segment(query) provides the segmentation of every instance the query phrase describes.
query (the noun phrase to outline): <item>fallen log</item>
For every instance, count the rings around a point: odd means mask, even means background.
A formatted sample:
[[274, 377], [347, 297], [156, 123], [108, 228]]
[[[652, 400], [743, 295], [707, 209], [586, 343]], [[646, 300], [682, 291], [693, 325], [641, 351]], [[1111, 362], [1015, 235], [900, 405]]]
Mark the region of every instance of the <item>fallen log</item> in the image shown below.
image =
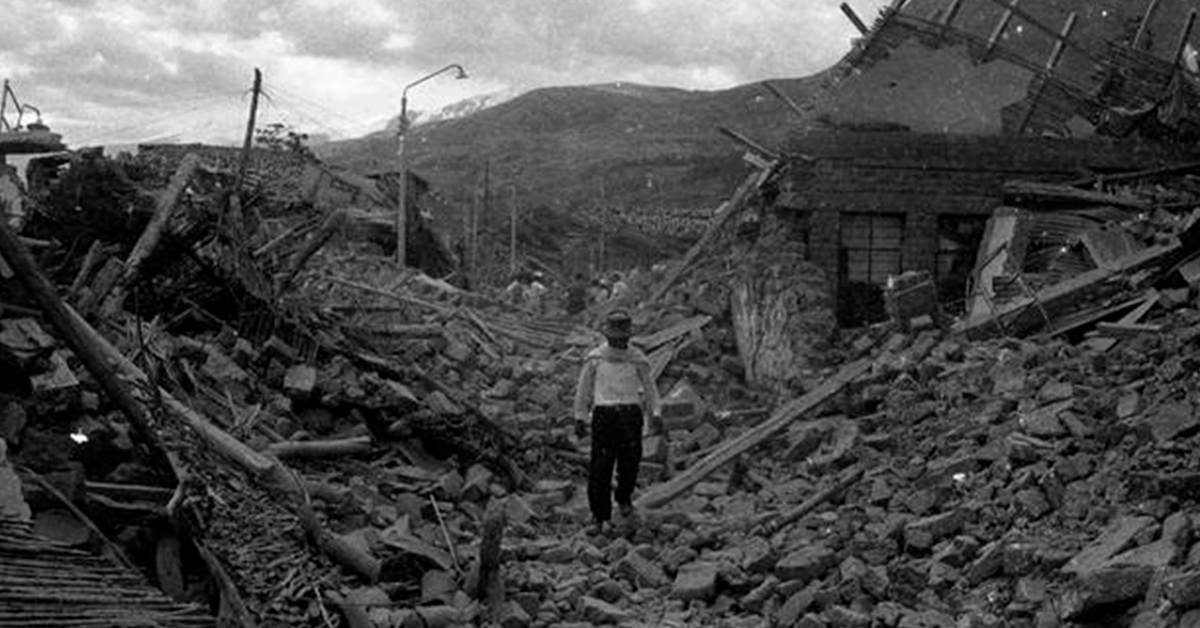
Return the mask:
[[678, 265], [675, 266], [655, 289], [647, 302], [652, 304], [659, 301], [666, 293], [687, 271], [699, 256], [714, 240], [730, 217], [737, 213], [757, 189], [777, 172], [779, 162], [773, 162], [767, 169], [750, 173], [730, 198], [721, 206], [712, 218], [703, 235], [688, 251]]
[[353, 603], [335, 591], [326, 591], [324, 595], [326, 600], [335, 606], [342, 614], [350, 628], [375, 628], [376, 624], [371, 619], [366, 609]]
[[1095, 205], [1110, 205], [1140, 210], [1147, 210], [1151, 208], [1152, 204], [1144, 200], [1111, 194], [1080, 189], [1069, 186], [1049, 183], [1024, 181], [1011, 181], [1004, 184], [1004, 195], [1028, 199], [1061, 202], [1067, 201]]
[[[235, 463], [256, 481], [272, 492], [282, 495], [284, 499], [293, 502], [304, 490], [298, 476], [277, 459], [256, 452], [188, 407], [163, 389], [158, 388], [158, 397], [164, 408], [194, 430], [215, 450]], [[379, 568], [378, 561], [355, 546], [323, 529], [314, 516], [306, 521], [304, 509], [312, 510], [307, 504], [302, 504], [298, 512], [309, 536], [330, 559], [373, 582], [378, 578]], [[105, 360], [113, 367], [109, 372], [119, 371], [126, 377], [147, 387], [152, 385], [143, 371], [127, 359], [67, 306], [66, 311], [70, 319], [70, 326], [75, 334], [90, 336], [89, 343], [102, 352]]]
[[293, 256], [286, 273], [281, 280], [276, 290], [276, 295], [282, 295], [290, 288], [296, 277], [315, 253], [321, 249], [337, 232], [346, 221], [346, 214], [342, 211], [335, 211], [330, 214], [302, 250]]
[[768, 529], [770, 533], [796, 521], [808, 514], [827, 501], [838, 495], [859, 481], [864, 475], [865, 471], [864, 467], [857, 467], [837, 480], [834, 484], [816, 493], [796, 507], [781, 513], [768, 513], [759, 523]]
[[651, 487], [637, 499], [635, 504], [638, 508], [647, 509], [658, 507], [669, 502], [720, 468], [769, 439], [803, 414], [817, 408], [845, 386], [870, 369], [873, 360], [862, 359], [843, 366], [841, 370], [826, 380], [814, 390], [782, 407], [763, 423], [732, 439], [723, 443], [703, 459], [674, 477], [670, 481]]
[[79, 293], [99, 261], [103, 252], [104, 248], [101, 240], [97, 239], [92, 242], [84, 258], [80, 268], [67, 292], [68, 296], [73, 302], [77, 301]]
[[371, 437], [366, 436], [338, 440], [322, 441], [285, 441], [271, 444], [266, 449], [264, 453], [283, 460], [292, 459], [309, 459], [330, 458], [363, 454], [371, 451], [372, 447]]
[[645, 336], [636, 336], [630, 339], [630, 343], [640, 348], [644, 351], [651, 351], [665, 344], [688, 334], [694, 330], [699, 330], [713, 320], [711, 316], [703, 315], [690, 318], [680, 322], [670, 327]]
[[171, 465], [163, 453], [165, 450], [153, 426], [153, 420], [145, 406], [134, 398], [131, 388], [108, 365], [104, 348], [96, 342], [94, 333], [88, 334], [89, 326], [62, 301], [49, 281], [43, 274], [24, 245], [4, 222], [0, 220], [0, 253], [8, 260], [18, 279], [39, 305], [51, 323], [62, 336], [87, 370], [125, 415], [138, 438], [149, 444], [153, 457], [152, 462], [163, 474], [175, 481]]
[[337, 564], [347, 568], [371, 584], [378, 581], [382, 568], [381, 562], [344, 538], [329, 531], [321, 524], [310, 504], [304, 503], [300, 508], [298, 515], [305, 532], [311, 543]]
[[140, 275], [144, 264], [151, 257], [162, 238], [180, 198], [196, 171], [200, 163], [199, 157], [193, 153], [189, 153], [183, 158], [156, 206], [153, 216], [135, 244], [125, 262], [125, 270], [122, 284], [127, 286], [135, 282]]

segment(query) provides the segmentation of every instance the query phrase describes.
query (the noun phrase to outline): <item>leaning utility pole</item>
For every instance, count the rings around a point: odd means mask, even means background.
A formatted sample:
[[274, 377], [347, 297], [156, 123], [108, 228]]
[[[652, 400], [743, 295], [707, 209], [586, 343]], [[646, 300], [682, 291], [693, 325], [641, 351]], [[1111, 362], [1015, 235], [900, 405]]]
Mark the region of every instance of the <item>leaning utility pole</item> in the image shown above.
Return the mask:
[[[245, 228], [245, 223], [240, 196], [241, 190], [248, 170], [256, 121], [259, 98], [261, 92], [262, 76], [260, 69], [255, 68], [250, 107], [243, 145], [240, 155], [237, 174], [235, 180], [232, 194], [229, 199], [229, 226], [235, 248], [244, 245], [245, 240], [243, 232]], [[218, 224], [223, 223], [225, 216], [221, 215]]]
[[237, 175], [234, 186], [234, 195], [240, 194], [248, 168], [255, 129], [257, 112], [262, 80], [262, 75], [259, 69], [255, 67], [249, 115], [242, 148]]
[[482, 216], [488, 211], [490, 178], [490, 161], [485, 161], [484, 166], [482, 188], [480, 195], [479, 211], [474, 214], [472, 224], [472, 239], [471, 237], [472, 247], [471, 255], [472, 261], [472, 271], [478, 276], [480, 244], [479, 239]]
[[511, 186], [510, 217], [510, 274], [515, 275], [517, 268], [517, 257], [516, 253], [517, 235], [517, 201], [516, 186], [514, 182]]

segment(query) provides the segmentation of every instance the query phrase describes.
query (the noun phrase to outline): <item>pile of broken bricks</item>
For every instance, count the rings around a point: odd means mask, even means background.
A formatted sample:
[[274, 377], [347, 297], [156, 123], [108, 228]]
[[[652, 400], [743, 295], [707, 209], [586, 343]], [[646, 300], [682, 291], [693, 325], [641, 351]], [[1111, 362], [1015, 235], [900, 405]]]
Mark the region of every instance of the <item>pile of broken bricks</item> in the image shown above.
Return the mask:
[[[914, 337], [897, 334], [876, 348], [869, 370], [757, 448], [697, 482], [685, 493], [645, 511], [627, 537], [585, 537], [580, 531], [587, 514], [581, 468], [558, 480], [535, 471], [528, 486], [519, 489], [487, 465], [432, 457], [416, 442], [375, 443], [337, 458], [286, 458], [310, 488], [318, 514], [331, 532], [390, 566], [419, 565], [420, 579], [384, 570], [374, 582], [336, 568], [318, 580], [349, 608], [364, 608], [373, 626], [481, 623], [486, 612], [468, 591], [488, 503], [504, 504], [503, 569], [506, 597], [495, 617], [504, 626], [599, 625], [959, 626], [1088, 625], [1100, 616], [1121, 625], [1189, 626], [1199, 612], [1200, 552], [1192, 541], [1192, 499], [1200, 490], [1194, 450], [1200, 431], [1191, 395], [1200, 354], [1200, 314], [1192, 304], [1177, 301], [1147, 313], [1162, 332], [1133, 334], [1103, 344], [1009, 339], [975, 342], [929, 330]], [[287, 365], [280, 346], [257, 356], [232, 337], [175, 338], [143, 329], [155, 354], [170, 357], [206, 389], [224, 380], [218, 396], [196, 393], [197, 406], [264, 451], [288, 452], [286, 444], [367, 437], [363, 408], [401, 406], [409, 393], [425, 406], [436, 391], [427, 384], [392, 380], [343, 358], [312, 369]], [[667, 405], [675, 426], [670, 445], [685, 470], [723, 444], [753, 431], [770, 409], [723, 413], [707, 406], [701, 393], [682, 385]], [[93, 408], [95, 422], [118, 425], [82, 374], [60, 408]], [[52, 337], [28, 321], [5, 320], [8, 345]], [[836, 484], [846, 485], [800, 517], [778, 526], [781, 514]], [[557, 374], [558, 403], [567, 404], [574, 369], [542, 364], [541, 376]], [[124, 477], [84, 478], [82, 491], [104, 490]], [[512, 396], [546, 379], [512, 379]], [[339, 415], [330, 408], [355, 408], [359, 414]], [[36, 415], [25, 430], [40, 429]]]

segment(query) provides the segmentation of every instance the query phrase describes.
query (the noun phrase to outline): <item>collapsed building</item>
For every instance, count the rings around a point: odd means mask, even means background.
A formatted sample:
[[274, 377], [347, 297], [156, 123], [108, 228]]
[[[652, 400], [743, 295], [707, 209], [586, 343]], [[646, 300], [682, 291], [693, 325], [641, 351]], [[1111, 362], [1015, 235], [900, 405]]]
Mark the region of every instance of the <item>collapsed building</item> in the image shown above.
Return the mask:
[[[807, 246], [812, 260], [825, 270], [844, 327], [885, 319], [882, 294], [888, 277], [911, 271], [928, 272], [941, 300], [957, 314], [968, 313], [967, 300], [998, 301], [992, 277], [977, 273], [997, 246], [987, 222], [998, 209], [1033, 199], [1022, 229], [1041, 234], [1048, 222], [1078, 219], [1042, 246], [1060, 248], [1090, 229], [1147, 211], [1153, 205], [1122, 198], [1122, 189], [1105, 196], [1106, 174], [1138, 172], [1149, 183], [1157, 176], [1182, 174], [1195, 159], [1197, 74], [1183, 62], [1194, 55], [1186, 3], [1045, 3], [1034, 8], [990, 0], [895, 2], [840, 67], [836, 87], [817, 108], [819, 124], [793, 134], [785, 149], [793, 158], [774, 209]], [[1023, 194], [1022, 183], [1070, 184], [1058, 194]], [[986, 314], [977, 305], [968, 312], [977, 317]], [[1123, 176], [1112, 183], [1138, 182]]]
[[[380, 198], [375, 185], [289, 156], [237, 195], [231, 151], [148, 146], [156, 166], [143, 173], [92, 154], [52, 156], [36, 168], [28, 199], [46, 207], [19, 239], [0, 228], [0, 254], [14, 266], [1, 284], [0, 340], [33, 375], [32, 402], [0, 404], [0, 518], [17, 520], [0, 526], [0, 623], [203, 625], [419, 626], [768, 625], [813, 627], [1190, 626], [1200, 623], [1200, 544], [1195, 543], [1196, 445], [1200, 432], [1192, 398], [1200, 337], [1189, 123], [1155, 90], [1143, 104], [1115, 87], [1109, 104], [1019, 60], [1004, 35], [1030, 18], [1015, 2], [895, 2], [860, 43], [817, 128], [798, 131], [781, 152], [751, 150], [755, 166], [686, 255], [631, 289], [640, 345], [665, 389], [668, 434], [645, 439], [643, 527], [611, 539], [578, 533], [586, 501], [576, 484], [587, 443], [574, 435], [567, 404], [578, 361], [597, 338], [574, 320], [544, 320], [441, 280], [325, 244], [344, 230], [348, 207]], [[931, 99], [944, 108], [881, 95], [932, 57], [963, 73], [955, 86], [970, 95], [1011, 74], [1017, 85], [992, 101]], [[112, 225], [127, 241], [73, 249], [63, 246], [74, 198], [137, 221]], [[963, 316], [956, 330], [942, 330], [932, 294]], [[288, 207], [326, 204], [323, 213], [272, 223]], [[888, 318], [890, 322], [836, 335], [825, 314], [835, 311], [847, 328]], [[1120, 134], [1104, 123], [1106, 111], [1122, 118]], [[113, 559], [82, 555], [98, 543]], [[897, 293], [916, 285], [916, 305]], [[106, 597], [96, 582], [120, 582]]]

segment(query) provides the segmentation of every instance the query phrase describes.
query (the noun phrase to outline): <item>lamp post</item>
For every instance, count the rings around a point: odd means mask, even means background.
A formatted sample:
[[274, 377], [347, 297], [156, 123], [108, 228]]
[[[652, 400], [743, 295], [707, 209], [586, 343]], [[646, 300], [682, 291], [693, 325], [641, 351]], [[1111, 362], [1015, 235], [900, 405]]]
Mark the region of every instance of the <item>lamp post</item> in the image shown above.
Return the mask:
[[399, 166], [398, 201], [398, 212], [396, 221], [397, 237], [397, 262], [400, 267], [404, 267], [406, 261], [407, 243], [407, 169], [405, 149], [405, 141], [408, 128], [407, 111], [407, 94], [409, 89], [434, 77], [451, 70], [456, 70], [456, 79], [466, 79], [468, 75], [461, 65], [451, 64], [442, 68], [406, 85], [403, 89], [402, 96], [398, 135], [397, 157]]

